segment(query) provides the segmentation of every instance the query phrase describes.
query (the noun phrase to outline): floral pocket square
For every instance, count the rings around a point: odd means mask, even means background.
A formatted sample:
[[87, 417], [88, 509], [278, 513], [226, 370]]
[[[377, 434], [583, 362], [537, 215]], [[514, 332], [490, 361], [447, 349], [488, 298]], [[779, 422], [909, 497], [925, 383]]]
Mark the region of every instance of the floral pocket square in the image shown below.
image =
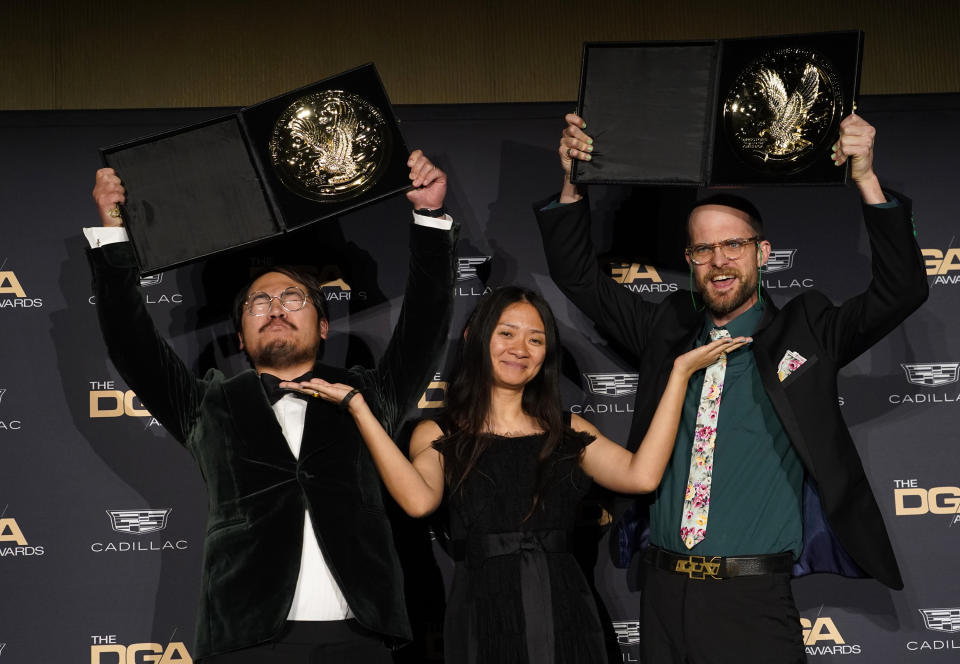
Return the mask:
[[780, 361], [778, 367], [778, 375], [780, 382], [784, 381], [787, 377], [808, 360], [795, 351], [788, 350]]

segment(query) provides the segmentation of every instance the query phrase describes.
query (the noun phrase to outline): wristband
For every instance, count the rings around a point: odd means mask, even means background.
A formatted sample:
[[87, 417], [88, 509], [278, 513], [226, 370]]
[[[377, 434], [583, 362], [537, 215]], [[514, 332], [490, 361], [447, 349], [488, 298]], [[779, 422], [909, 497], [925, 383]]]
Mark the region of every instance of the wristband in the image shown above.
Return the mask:
[[354, 388], [348, 392], [339, 403], [340, 408], [344, 409], [344, 410], [348, 409], [348, 405], [351, 400], [360, 391], [356, 388]]
[[443, 218], [445, 215], [445, 210], [442, 206], [436, 209], [429, 209], [425, 208], [415, 209], [413, 213], [423, 216], [435, 218]]

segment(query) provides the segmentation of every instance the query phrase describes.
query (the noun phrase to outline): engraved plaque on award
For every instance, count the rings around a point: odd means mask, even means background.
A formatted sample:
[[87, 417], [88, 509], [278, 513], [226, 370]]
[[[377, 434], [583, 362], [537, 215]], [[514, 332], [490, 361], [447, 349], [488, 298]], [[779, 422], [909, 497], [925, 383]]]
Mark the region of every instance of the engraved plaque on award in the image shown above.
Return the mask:
[[340, 90], [326, 90], [307, 95], [296, 100], [285, 109], [275, 123], [269, 144], [271, 163], [283, 185], [300, 196], [319, 201], [347, 200], [367, 191], [378, 181], [391, 149], [390, 130], [380, 111], [361, 96]]
[[820, 156], [826, 143], [836, 141], [844, 103], [842, 88], [830, 62], [817, 52], [798, 48], [783, 48], [765, 53], [742, 70], [726, 94], [722, 109], [723, 130], [734, 154], [748, 165], [760, 171], [787, 174], [798, 172], [809, 166], [812, 159]]

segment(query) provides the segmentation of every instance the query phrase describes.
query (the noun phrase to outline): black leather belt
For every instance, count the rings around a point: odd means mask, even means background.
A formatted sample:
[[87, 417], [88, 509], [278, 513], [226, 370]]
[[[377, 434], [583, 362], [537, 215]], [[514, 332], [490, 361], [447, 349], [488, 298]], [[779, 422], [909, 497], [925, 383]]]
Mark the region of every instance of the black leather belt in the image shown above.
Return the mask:
[[685, 575], [692, 579], [719, 579], [791, 572], [793, 564], [793, 556], [791, 552], [784, 552], [776, 554], [752, 556], [713, 557], [693, 555], [683, 556], [651, 545], [644, 553], [644, 561], [659, 569]]

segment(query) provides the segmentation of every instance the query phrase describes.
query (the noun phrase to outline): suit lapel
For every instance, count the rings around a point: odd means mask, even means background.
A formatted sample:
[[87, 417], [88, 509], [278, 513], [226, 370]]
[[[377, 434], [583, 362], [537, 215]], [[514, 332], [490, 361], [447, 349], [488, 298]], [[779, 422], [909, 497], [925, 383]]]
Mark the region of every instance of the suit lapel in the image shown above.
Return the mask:
[[[337, 405], [322, 399], [310, 399], [306, 412], [300, 456], [301, 464], [310, 457], [323, 451], [332, 445], [336, 445], [349, 431], [351, 426], [355, 429], [352, 416]], [[352, 385], [356, 382], [356, 376], [341, 368], [318, 364], [314, 368], [313, 375], [328, 382]]]
[[[812, 471], [813, 467], [808, 446], [789, 400], [777, 375], [777, 367], [773, 364], [777, 359], [770, 359], [778, 353], [777, 349], [765, 343], [764, 333], [780, 312], [764, 290], [764, 314], [754, 334], [755, 343], [754, 356], [763, 386], [789, 438], [806, 468]], [[790, 323], [782, 320], [777, 324], [782, 325]]]
[[283, 435], [280, 425], [263, 389], [258, 376], [253, 370], [247, 370], [224, 382], [223, 389], [231, 416], [236, 425], [236, 430], [241, 442], [243, 457], [249, 460], [287, 470], [295, 469], [296, 461]]

